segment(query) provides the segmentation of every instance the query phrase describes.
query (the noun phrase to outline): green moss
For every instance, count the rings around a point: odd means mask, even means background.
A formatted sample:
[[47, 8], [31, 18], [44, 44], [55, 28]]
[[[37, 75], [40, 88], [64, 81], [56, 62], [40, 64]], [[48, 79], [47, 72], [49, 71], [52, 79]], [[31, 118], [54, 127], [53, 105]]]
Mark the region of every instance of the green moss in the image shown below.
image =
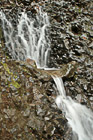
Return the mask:
[[28, 74], [28, 70], [25, 68], [23, 68], [24, 72], [27, 72]]
[[15, 74], [14, 76], [15, 80], [17, 77]]
[[82, 9], [81, 11], [81, 8], [76, 5], [75, 7], [75, 11], [79, 13], [81, 13]]
[[11, 84], [16, 88], [20, 88], [21, 87], [20, 84], [12, 79], [12, 82], [9, 84]]
[[77, 79], [78, 77], [78, 75], [74, 75], [74, 79]]
[[0, 76], [2, 76], [3, 72], [0, 72]]
[[6, 63], [2, 63], [4, 68], [9, 75], [13, 75], [12, 71], [11, 73], [8, 66]]
[[1, 63], [3, 66], [5, 70], [9, 75], [10, 77], [11, 75], [11, 81], [12, 82], [8, 81], [10, 86], [11, 84], [16, 88], [20, 88], [21, 86], [18, 82], [13, 79], [16, 79], [18, 77], [12, 73], [14, 72], [11, 72], [7, 64], [6, 63], [2, 63], [1, 61]]

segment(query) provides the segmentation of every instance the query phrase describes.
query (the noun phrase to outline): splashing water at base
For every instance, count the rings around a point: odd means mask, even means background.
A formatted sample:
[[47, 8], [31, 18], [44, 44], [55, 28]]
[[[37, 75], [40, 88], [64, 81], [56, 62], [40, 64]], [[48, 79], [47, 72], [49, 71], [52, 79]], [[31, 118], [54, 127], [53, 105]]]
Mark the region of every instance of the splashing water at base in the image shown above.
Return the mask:
[[[59, 94], [56, 100], [56, 103], [58, 107], [59, 108], [64, 112], [65, 116], [68, 121], [68, 123], [72, 129], [78, 137], [78, 140], [88, 140], [93, 140], [93, 115], [92, 111], [88, 109], [88, 108], [83, 105], [82, 105], [71, 99], [71, 97], [66, 96], [66, 95], [62, 79], [59, 77], [53, 77], [54, 80], [58, 89], [59, 93]], [[74, 140], [77, 140], [77, 139], [74, 138]]]

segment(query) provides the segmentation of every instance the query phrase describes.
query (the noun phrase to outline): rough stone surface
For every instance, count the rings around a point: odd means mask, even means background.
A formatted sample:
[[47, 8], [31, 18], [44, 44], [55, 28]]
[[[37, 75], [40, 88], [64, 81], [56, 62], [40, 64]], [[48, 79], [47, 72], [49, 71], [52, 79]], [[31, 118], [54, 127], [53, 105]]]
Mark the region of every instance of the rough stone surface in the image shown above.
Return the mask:
[[[57, 107], [55, 103], [56, 94], [57, 92], [53, 79], [44, 75], [40, 75], [40, 73], [33, 68], [29, 68], [28, 66], [17, 61], [12, 60], [8, 55], [4, 45], [3, 38], [0, 25], [0, 139], [3, 140], [65, 140], [72, 140], [72, 130], [68, 127], [66, 119], [62, 113]], [[72, 61], [78, 62], [78, 68], [75, 72], [73, 76], [68, 78], [64, 77], [63, 79], [67, 95], [78, 101], [79, 103], [83, 104], [92, 109], [93, 105], [93, 84], [92, 86], [93, 80], [93, 34], [92, 5], [92, 1], [88, 0], [52, 0], [16, 0], [16, 2], [13, 0], [0, 0], [0, 10], [2, 9], [6, 13], [8, 18], [10, 17], [17, 18], [17, 13], [21, 11], [25, 8], [28, 14], [32, 11], [33, 18], [37, 12], [36, 8], [39, 8], [36, 6], [41, 5], [43, 10], [47, 12], [49, 16], [51, 27], [50, 26], [51, 46], [51, 50], [50, 67], [61, 67], [62, 65]], [[14, 26], [16, 24], [14, 21]]]

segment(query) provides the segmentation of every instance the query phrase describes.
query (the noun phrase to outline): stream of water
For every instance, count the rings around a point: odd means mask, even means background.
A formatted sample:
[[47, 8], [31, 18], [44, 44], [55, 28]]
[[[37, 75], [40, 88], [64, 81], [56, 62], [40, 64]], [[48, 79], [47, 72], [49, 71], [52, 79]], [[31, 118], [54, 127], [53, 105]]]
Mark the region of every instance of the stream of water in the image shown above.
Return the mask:
[[[50, 49], [50, 45], [49, 36], [46, 36], [46, 35], [48, 31], [47, 27], [49, 27], [49, 20], [47, 14], [43, 12], [40, 10], [35, 19], [31, 18], [32, 17], [29, 18], [25, 12], [22, 12], [20, 17], [18, 20], [18, 24], [15, 32], [15, 29], [12, 23], [8, 20], [3, 12], [0, 12], [0, 16], [2, 20], [2, 24], [5, 40], [6, 47], [7, 47], [13, 59], [22, 60], [24, 61], [25, 60], [28, 58], [35, 60], [36, 63], [38, 68], [44, 68], [48, 67], [48, 62]], [[93, 114], [90, 109], [87, 108], [87, 107], [80, 104], [73, 100], [72, 99], [71, 97], [67, 97], [66, 94], [62, 79], [59, 77], [53, 77], [54, 80], [56, 85], [59, 92], [59, 95], [57, 96], [56, 103], [58, 107], [59, 108], [60, 108], [65, 115], [65, 116], [68, 121], [68, 123], [76, 135], [77, 136], [73, 139], [76, 140], [93, 140]]]
[[93, 140], [93, 115], [92, 111], [85, 106], [80, 104], [77, 102], [71, 99], [73, 98], [66, 96], [66, 94], [63, 83], [62, 79], [59, 77], [53, 77], [54, 80], [56, 85], [59, 92], [59, 94], [57, 98], [56, 99], [56, 103], [58, 107], [59, 108], [64, 112], [65, 116], [68, 121], [68, 123], [72, 129], [74, 134], [75, 135], [77, 136], [73, 139], [76, 140]]
[[27, 13], [25, 11], [19, 14], [18, 19], [15, 19], [19, 21], [18, 22], [16, 26], [17, 27], [13, 26], [14, 19], [11, 23], [9, 20], [8, 20], [3, 12], [0, 12], [0, 16], [2, 21], [2, 25], [5, 41], [6, 47], [7, 47], [10, 54], [12, 58], [13, 59], [25, 61], [28, 58], [35, 60], [36, 64], [38, 68], [43, 68], [48, 67], [48, 60], [50, 49], [50, 42], [49, 37], [48, 35], [46, 36], [48, 33], [49, 21], [47, 14], [47, 13], [41, 11], [41, 8], [40, 8], [37, 14], [34, 18], [30, 16], [28, 17]]

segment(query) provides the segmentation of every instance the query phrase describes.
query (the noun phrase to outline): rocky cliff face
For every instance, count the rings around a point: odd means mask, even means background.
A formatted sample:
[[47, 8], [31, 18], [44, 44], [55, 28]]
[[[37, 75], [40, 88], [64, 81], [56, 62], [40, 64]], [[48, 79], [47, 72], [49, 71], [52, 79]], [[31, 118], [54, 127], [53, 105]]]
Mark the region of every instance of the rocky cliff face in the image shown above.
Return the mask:
[[[0, 111], [0, 127], [0, 139], [5, 140], [50, 140], [72, 140], [72, 133], [70, 128], [68, 128], [66, 119], [62, 113], [57, 107], [55, 103], [56, 94], [57, 94], [56, 88], [52, 79], [48, 75], [43, 75], [32, 67], [11, 59], [6, 50], [4, 44], [4, 39], [1, 30], [1, 25], [0, 28]], [[64, 77], [63, 79], [66, 90], [67, 95], [68, 95], [75, 99], [82, 104], [86, 105], [92, 109], [93, 104], [92, 87], [93, 77], [92, 79], [93, 51], [93, 42], [92, 15], [92, 1], [88, 0], [38, 0], [34, 1], [26, 0], [15, 0], [17, 1], [9, 0], [1, 0], [1, 5], [0, 9], [4, 10], [8, 18], [13, 17], [15, 21], [18, 12], [22, 11], [24, 8], [29, 14], [32, 10], [32, 15], [34, 18], [37, 13], [38, 5], [41, 5], [44, 11], [48, 13], [51, 25], [49, 28], [49, 30], [51, 41], [51, 45], [50, 66], [58, 68], [62, 66], [62, 64], [67, 64], [68, 62], [75, 61], [78, 63], [78, 67], [74, 73], [71, 77]]]

